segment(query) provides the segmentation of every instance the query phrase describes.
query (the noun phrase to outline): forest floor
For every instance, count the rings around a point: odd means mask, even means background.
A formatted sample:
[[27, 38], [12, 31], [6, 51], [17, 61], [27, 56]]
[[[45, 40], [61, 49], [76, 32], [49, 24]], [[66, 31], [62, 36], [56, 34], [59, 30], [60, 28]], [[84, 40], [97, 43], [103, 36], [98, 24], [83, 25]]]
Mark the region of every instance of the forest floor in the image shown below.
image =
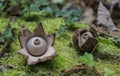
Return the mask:
[[[18, 33], [21, 29], [21, 25], [23, 25], [29, 28], [30, 32], [31, 30], [32, 32], [37, 25], [37, 23], [36, 21], [28, 22], [21, 18], [17, 18], [16, 21], [11, 23], [11, 27], [16, 29], [15, 34], [16, 37], [14, 41], [11, 45], [12, 45], [12, 48], [9, 53], [8, 51], [8, 56], [0, 58], [0, 64], [10, 64], [15, 66], [17, 68], [11, 69], [13, 68], [7, 68], [7, 71], [1, 72], [0, 71], [0, 76], [39, 76], [60, 76], [61, 71], [67, 69], [69, 69], [75, 65], [79, 64], [80, 62], [80, 56], [82, 55], [79, 55], [75, 48], [69, 46], [71, 45], [73, 33], [75, 31], [67, 30], [65, 31], [62, 36], [56, 38], [55, 41], [53, 48], [54, 47], [57, 54], [57, 56], [53, 59], [46, 62], [40, 63], [36, 65], [30, 66], [29, 67], [26, 63], [26, 59], [22, 56], [18, 54], [18, 52], [20, 49], [21, 48], [17, 37]], [[97, 70], [101, 73], [103, 73], [105, 68], [108, 68], [113, 71], [113, 74], [110, 76], [119, 76], [120, 74], [120, 49], [111, 42], [112, 38], [104, 39], [106, 38], [99, 37], [99, 42], [94, 52], [94, 56], [96, 64], [95, 65]], [[65, 24], [63, 18], [48, 18], [40, 16], [39, 20], [43, 25], [43, 27], [46, 33], [49, 34], [53, 33], [58, 31], [60, 26]], [[3, 31], [6, 27], [10, 19], [2, 17], [0, 19], [0, 31]], [[72, 73], [71, 76], [96, 76], [93, 71], [89, 70], [84, 75], [80, 70], [79, 73]], [[85, 27], [89, 27], [88, 25], [83, 23], [78, 22], [74, 24], [80, 28]], [[105, 41], [107, 42], [104, 42]]]

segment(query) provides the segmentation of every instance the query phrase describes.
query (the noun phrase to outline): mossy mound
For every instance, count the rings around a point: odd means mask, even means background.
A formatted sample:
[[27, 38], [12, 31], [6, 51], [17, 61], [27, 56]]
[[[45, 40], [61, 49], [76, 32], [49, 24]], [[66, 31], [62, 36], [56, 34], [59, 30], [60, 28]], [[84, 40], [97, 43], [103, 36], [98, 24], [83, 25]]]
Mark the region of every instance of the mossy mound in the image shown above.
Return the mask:
[[[71, 68], [73, 66], [79, 63], [79, 59], [80, 55], [78, 55], [78, 53], [74, 48], [70, 47], [70, 42], [71, 44], [72, 40], [73, 31], [71, 31], [67, 30], [64, 34], [66, 34], [58, 38], [56, 38], [55, 42], [53, 47], [55, 48], [57, 55], [54, 59], [49, 61], [37, 64], [38, 65], [28, 66], [26, 63], [26, 59], [22, 57], [22, 56], [18, 54], [18, 50], [20, 49], [20, 45], [18, 40], [17, 37], [18, 33], [21, 29], [20, 30], [21, 25], [25, 25], [27, 27], [32, 31], [33, 31], [37, 24], [37, 22], [36, 21], [30, 22], [25, 21], [23, 18], [17, 18], [17, 20], [16, 21], [11, 23], [12, 28], [15, 28], [16, 30], [16, 37], [14, 41], [11, 45], [12, 45], [12, 50], [10, 50], [9, 55], [9, 56], [1, 58], [0, 59], [0, 63], [3, 64], [11, 64], [17, 67], [16, 69], [9, 69], [5, 72], [0, 72], [0, 76], [59, 76], [62, 70]], [[113, 76], [119, 76], [120, 74], [120, 49], [119, 49], [115, 46], [110, 44], [106, 44], [101, 42], [100, 41], [97, 48], [97, 52], [95, 56], [97, 70], [98, 70], [101, 72], [103, 72], [104, 67], [106, 67], [110, 68], [114, 72]], [[39, 19], [39, 23], [40, 21], [43, 25], [43, 29], [44, 28], [46, 33], [49, 34], [58, 31], [60, 26], [63, 25], [65, 25], [64, 20], [63, 18], [56, 18], [52, 19], [48, 18], [45, 18], [41, 16]], [[6, 27], [9, 21], [9, 19], [7, 18], [2, 18], [4, 17], [0, 18], [0, 31], [3, 31]], [[83, 27], [88, 27], [88, 25], [80, 23], [75, 23], [76, 26], [80, 28]], [[81, 72], [79, 73], [73, 74], [70, 76], [79, 76]], [[91, 75], [89, 73], [87, 74], [81, 76], [93, 76], [94, 76], [93, 74]]]

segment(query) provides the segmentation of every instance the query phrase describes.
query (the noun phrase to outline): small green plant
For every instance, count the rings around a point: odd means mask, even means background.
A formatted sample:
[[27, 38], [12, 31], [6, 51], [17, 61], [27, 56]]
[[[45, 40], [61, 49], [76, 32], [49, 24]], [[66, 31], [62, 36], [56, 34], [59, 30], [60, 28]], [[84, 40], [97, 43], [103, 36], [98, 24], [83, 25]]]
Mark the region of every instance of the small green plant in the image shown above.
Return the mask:
[[3, 5], [4, 0], [1, 0], [0, 3], [0, 10], [3, 11], [5, 7], [5, 5]]
[[79, 58], [80, 62], [85, 64], [89, 67], [91, 67], [95, 66], [95, 63], [93, 55], [86, 52], [85, 51], [84, 55]]
[[4, 41], [5, 38], [7, 41], [10, 41], [14, 39], [13, 32], [13, 31], [10, 25], [8, 25], [6, 29], [4, 31], [0, 37], [0, 42]]
[[24, 14], [24, 13], [28, 13], [29, 17], [30, 20], [31, 12], [38, 12], [40, 9], [39, 10], [40, 4], [37, 3], [38, 0], [26, 0], [22, 2], [21, 0], [22, 7], [23, 9], [21, 13]]
[[64, 3], [64, 0], [46, 0], [45, 4], [46, 3], [47, 4], [43, 6], [42, 4], [41, 7], [44, 7], [42, 9], [45, 14], [50, 16], [54, 16], [53, 17], [58, 13], [60, 12], [61, 5], [65, 4]]
[[111, 76], [114, 72], [108, 68], [104, 67], [104, 76]]
[[66, 30], [66, 26], [60, 26], [58, 32], [57, 30], [56, 37], [58, 38], [62, 36], [63, 36], [63, 33], [65, 35]]
[[4, 9], [5, 9], [6, 5], [4, 5], [5, 0], [0, 0], [0, 15]]
[[4, 52], [6, 52], [10, 50], [12, 48], [10, 46], [11, 44], [14, 39], [14, 35], [13, 30], [9, 24], [4, 31], [0, 36], [0, 55], [4, 54]]
[[25, 0], [27, 1], [22, 1], [20, 2], [23, 10], [22, 9], [22, 14], [27, 13], [29, 14], [29, 18], [30, 18], [30, 14], [31, 12], [35, 12], [42, 11], [43, 13], [43, 15], [48, 16], [54, 17], [55, 14], [60, 11], [59, 8], [63, 3], [64, 0]]

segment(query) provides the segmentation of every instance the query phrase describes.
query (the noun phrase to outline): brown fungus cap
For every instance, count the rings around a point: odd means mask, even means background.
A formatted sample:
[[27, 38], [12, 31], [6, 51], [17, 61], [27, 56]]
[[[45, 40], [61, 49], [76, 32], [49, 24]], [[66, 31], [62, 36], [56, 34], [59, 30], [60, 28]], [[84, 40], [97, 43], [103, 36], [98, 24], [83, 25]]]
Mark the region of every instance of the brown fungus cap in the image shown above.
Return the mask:
[[44, 31], [41, 22], [35, 29], [33, 33], [31, 33], [24, 25], [22, 28], [22, 32], [20, 32], [18, 37], [20, 42], [21, 48], [19, 52], [19, 53], [28, 59], [27, 62], [28, 65], [31, 65], [36, 64], [40, 62], [43, 62], [47, 60], [51, 59], [56, 56], [56, 54], [54, 48], [51, 46], [54, 44], [55, 34], [47, 35], [46, 35]]
[[73, 41], [75, 48], [78, 48], [76, 49], [82, 52], [91, 52], [95, 47], [98, 42], [97, 37], [96, 31], [92, 28], [90, 29], [83, 28], [76, 30], [73, 35]]

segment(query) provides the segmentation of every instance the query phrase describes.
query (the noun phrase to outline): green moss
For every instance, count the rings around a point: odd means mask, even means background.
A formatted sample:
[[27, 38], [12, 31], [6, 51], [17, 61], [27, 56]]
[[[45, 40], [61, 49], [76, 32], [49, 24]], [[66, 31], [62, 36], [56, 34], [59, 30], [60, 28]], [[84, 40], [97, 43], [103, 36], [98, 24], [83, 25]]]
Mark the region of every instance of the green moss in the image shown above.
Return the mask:
[[99, 71], [103, 72], [104, 71], [104, 67], [107, 67], [113, 71], [114, 71], [114, 72], [113, 76], [119, 76], [120, 74], [120, 49], [110, 44], [109, 45], [107, 44], [99, 43], [99, 47], [97, 49], [100, 51], [98, 52], [99, 54], [100, 55], [96, 56], [97, 62], [97, 67], [99, 70]]
[[[18, 68], [16, 69], [8, 69], [8, 71], [6, 72], [0, 72], [0, 76], [42, 76], [40, 75], [49, 76], [59, 76], [61, 71], [61, 70], [68, 69], [75, 65], [79, 63], [79, 57], [78, 53], [75, 49], [70, 47], [70, 42], [72, 42], [72, 38], [73, 32], [72, 32], [68, 30], [67, 32], [67, 36], [65, 37], [56, 38], [55, 42], [54, 47], [56, 51], [57, 55], [54, 59], [49, 61], [37, 64], [38, 65], [28, 66], [26, 63], [26, 59], [22, 57], [22, 56], [18, 54], [18, 50], [20, 49], [20, 45], [18, 40], [17, 37], [18, 32], [22, 29], [19, 28], [23, 25], [24, 25], [30, 29], [32, 32], [36, 26], [37, 22], [36, 21], [30, 22], [25, 21], [23, 18], [17, 18], [17, 20], [15, 22], [11, 23], [12, 28], [15, 28], [16, 30], [16, 38], [12, 44], [12, 49], [9, 54], [10, 56], [2, 58], [0, 58], [0, 63], [5, 64], [12, 64], [16, 66]], [[118, 60], [115, 60], [115, 63], [113, 63], [113, 59], [110, 59], [110, 57], [106, 57], [106, 54], [107, 54], [114, 57], [113, 55], [118, 55], [116, 56], [120, 57], [120, 51], [117, 47], [110, 45], [108, 45], [100, 43], [99, 44], [97, 48], [100, 51], [98, 52], [102, 52], [102, 55], [100, 56], [105, 56], [106, 58], [105, 59], [98, 56], [95, 56], [97, 60], [96, 62], [97, 64], [97, 69], [101, 72], [103, 72], [104, 67], [108, 67], [115, 72], [113, 76], [119, 76], [120, 72], [120, 65]], [[59, 28], [61, 25], [65, 25], [63, 18], [57, 18], [53, 19], [41, 17], [40, 18], [39, 22], [42, 22], [44, 28], [46, 33], [49, 34], [55, 32], [57, 32]], [[9, 21], [9, 19], [7, 18], [0, 18], [0, 30], [3, 31], [6, 27]], [[75, 25], [77, 28], [82, 27], [88, 27], [88, 25], [79, 23], [75, 23]], [[75, 76], [79, 76], [80, 74], [80, 73], [78, 74], [74, 74]], [[90, 75], [88, 74], [84, 75], [86, 76]]]

